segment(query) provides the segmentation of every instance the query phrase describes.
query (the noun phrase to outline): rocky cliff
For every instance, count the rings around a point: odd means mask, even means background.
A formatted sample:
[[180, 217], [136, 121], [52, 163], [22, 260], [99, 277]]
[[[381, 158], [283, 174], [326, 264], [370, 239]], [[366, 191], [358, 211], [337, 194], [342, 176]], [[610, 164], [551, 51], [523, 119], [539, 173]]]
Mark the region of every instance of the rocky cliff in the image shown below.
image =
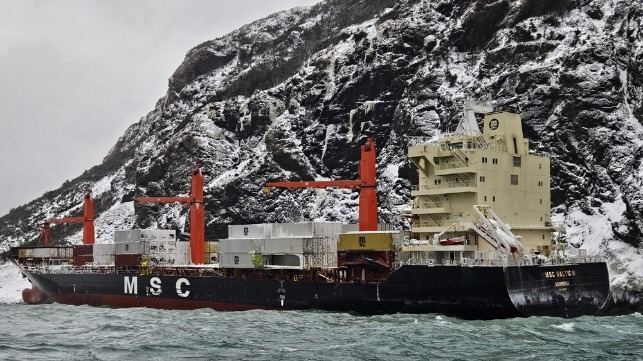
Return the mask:
[[[643, 6], [637, 0], [445, 0], [439, 1], [329, 0], [309, 8], [298, 8], [274, 14], [192, 49], [170, 79], [168, 90], [151, 111], [128, 129], [101, 163], [58, 188], [0, 218], [1, 249], [37, 239], [39, 222], [48, 217], [80, 214], [84, 189], [91, 188], [96, 198], [98, 242], [110, 242], [114, 229], [137, 227], [174, 228], [188, 233], [187, 208], [175, 205], [133, 207], [132, 197], [143, 195], [180, 195], [189, 192], [189, 172], [196, 162], [202, 165], [206, 179], [207, 238], [224, 237], [228, 223], [304, 221], [314, 219], [356, 221], [357, 193], [347, 190], [276, 191], [267, 196], [260, 189], [267, 180], [304, 179], [356, 179], [360, 145], [368, 135], [377, 142], [380, 220], [402, 226], [398, 210], [409, 206], [411, 185], [418, 176], [404, 154], [413, 136], [429, 137], [455, 126], [464, 96], [494, 99], [496, 107], [517, 109], [523, 115], [525, 132], [535, 150], [552, 156], [552, 205], [554, 218], [567, 222], [570, 243], [608, 256], [615, 298], [635, 308], [642, 305], [643, 274], [642, 237], [643, 125]], [[58, 242], [80, 242], [80, 226], [56, 226]]]

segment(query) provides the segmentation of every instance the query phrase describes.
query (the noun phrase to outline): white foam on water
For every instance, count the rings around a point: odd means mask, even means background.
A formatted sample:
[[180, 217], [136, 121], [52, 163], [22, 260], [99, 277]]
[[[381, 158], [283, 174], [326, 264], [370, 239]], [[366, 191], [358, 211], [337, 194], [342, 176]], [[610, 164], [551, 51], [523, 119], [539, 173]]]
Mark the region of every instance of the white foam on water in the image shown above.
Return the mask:
[[22, 290], [25, 288], [31, 288], [30, 282], [20, 274], [19, 268], [13, 264], [6, 262], [8, 263], [0, 264], [0, 304], [11, 304], [24, 302], [22, 300]]
[[553, 327], [567, 332], [573, 332], [574, 330], [574, 323], [572, 322], [570, 323], [564, 323], [560, 325], [553, 325]]

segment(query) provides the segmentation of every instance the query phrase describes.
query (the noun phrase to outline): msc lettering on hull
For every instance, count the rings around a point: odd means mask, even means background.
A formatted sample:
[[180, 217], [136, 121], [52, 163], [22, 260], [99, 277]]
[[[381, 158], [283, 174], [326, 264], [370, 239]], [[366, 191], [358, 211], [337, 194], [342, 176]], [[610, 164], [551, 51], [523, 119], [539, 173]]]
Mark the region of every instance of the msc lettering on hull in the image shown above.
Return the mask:
[[[124, 276], [124, 293], [138, 295], [138, 276]], [[179, 297], [183, 297], [185, 298], [189, 296], [190, 292], [188, 288], [190, 284], [189, 280], [185, 278], [179, 278], [176, 282], [175, 287], [176, 293]], [[162, 294], [162, 280], [158, 277], [152, 277], [150, 280], [150, 284], [148, 289], [150, 294], [154, 296], [158, 296]]]

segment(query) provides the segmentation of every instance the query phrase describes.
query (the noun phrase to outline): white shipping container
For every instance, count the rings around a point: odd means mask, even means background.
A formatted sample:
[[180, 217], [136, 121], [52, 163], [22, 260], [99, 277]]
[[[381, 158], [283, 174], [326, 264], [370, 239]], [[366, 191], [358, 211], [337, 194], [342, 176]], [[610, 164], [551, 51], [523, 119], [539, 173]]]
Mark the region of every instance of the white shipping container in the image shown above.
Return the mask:
[[114, 264], [115, 256], [112, 252], [110, 255], [109, 253], [102, 253], [100, 254], [94, 254], [93, 259], [93, 264], [96, 265], [112, 265]]
[[191, 263], [190, 260], [191, 260], [190, 249], [190, 242], [184, 241], [181, 241], [177, 242], [177, 253], [176, 251], [177, 259], [177, 264], [183, 265], [187, 265]]
[[261, 239], [266, 238], [271, 236], [272, 228], [272, 224], [250, 224], [246, 225], [228, 225], [228, 239], [245, 239], [250, 238]]
[[252, 253], [219, 253], [219, 263], [221, 268], [255, 268], [252, 262]]
[[147, 243], [147, 252], [151, 253], [156, 252], [169, 252], [176, 253], [177, 241], [173, 240], [152, 240]]
[[101, 255], [113, 255], [115, 252], [115, 244], [94, 244], [93, 249], [93, 253], [94, 257]]
[[359, 231], [359, 225], [357, 224], [342, 224], [340, 233], [344, 233], [355, 232]]
[[342, 232], [342, 223], [338, 222], [306, 222], [302, 223], [290, 223], [272, 224], [272, 238], [308, 237], [338, 234]]
[[179, 264], [177, 260], [176, 254], [169, 254], [167, 255], [158, 254], [154, 255], [149, 255], [148, 257], [150, 264], [150, 266], [172, 266], [177, 265]]
[[126, 242], [120, 242], [115, 244], [115, 254], [141, 254], [145, 253], [146, 249], [146, 242], [142, 241], [130, 241]]
[[136, 230], [121, 230], [115, 231], [115, 242], [117, 243], [134, 241], [143, 240], [176, 240], [176, 232], [173, 230], [160, 230], [138, 229]]

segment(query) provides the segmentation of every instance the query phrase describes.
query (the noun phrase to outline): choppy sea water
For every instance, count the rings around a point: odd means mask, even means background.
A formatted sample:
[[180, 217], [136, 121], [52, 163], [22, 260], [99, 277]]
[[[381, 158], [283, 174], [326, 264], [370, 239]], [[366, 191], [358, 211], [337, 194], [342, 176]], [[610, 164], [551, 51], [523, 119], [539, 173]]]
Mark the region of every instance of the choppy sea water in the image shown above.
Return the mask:
[[84, 306], [50, 305], [0, 304], [0, 360], [217, 360], [407, 360], [445, 359], [450, 360], [634, 360], [643, 359], [643, 318], [640, 314], [612, 317], [583, 317], [569, 320], [547, 317], [486, 321], [467, 321], [434, 314], [422, 315], [403, 314], [367, 317], [343, 313], [284, 311], [217, 312], [207, 309], [188, 311], [171, 311], [147, 309], [109, 309]]

